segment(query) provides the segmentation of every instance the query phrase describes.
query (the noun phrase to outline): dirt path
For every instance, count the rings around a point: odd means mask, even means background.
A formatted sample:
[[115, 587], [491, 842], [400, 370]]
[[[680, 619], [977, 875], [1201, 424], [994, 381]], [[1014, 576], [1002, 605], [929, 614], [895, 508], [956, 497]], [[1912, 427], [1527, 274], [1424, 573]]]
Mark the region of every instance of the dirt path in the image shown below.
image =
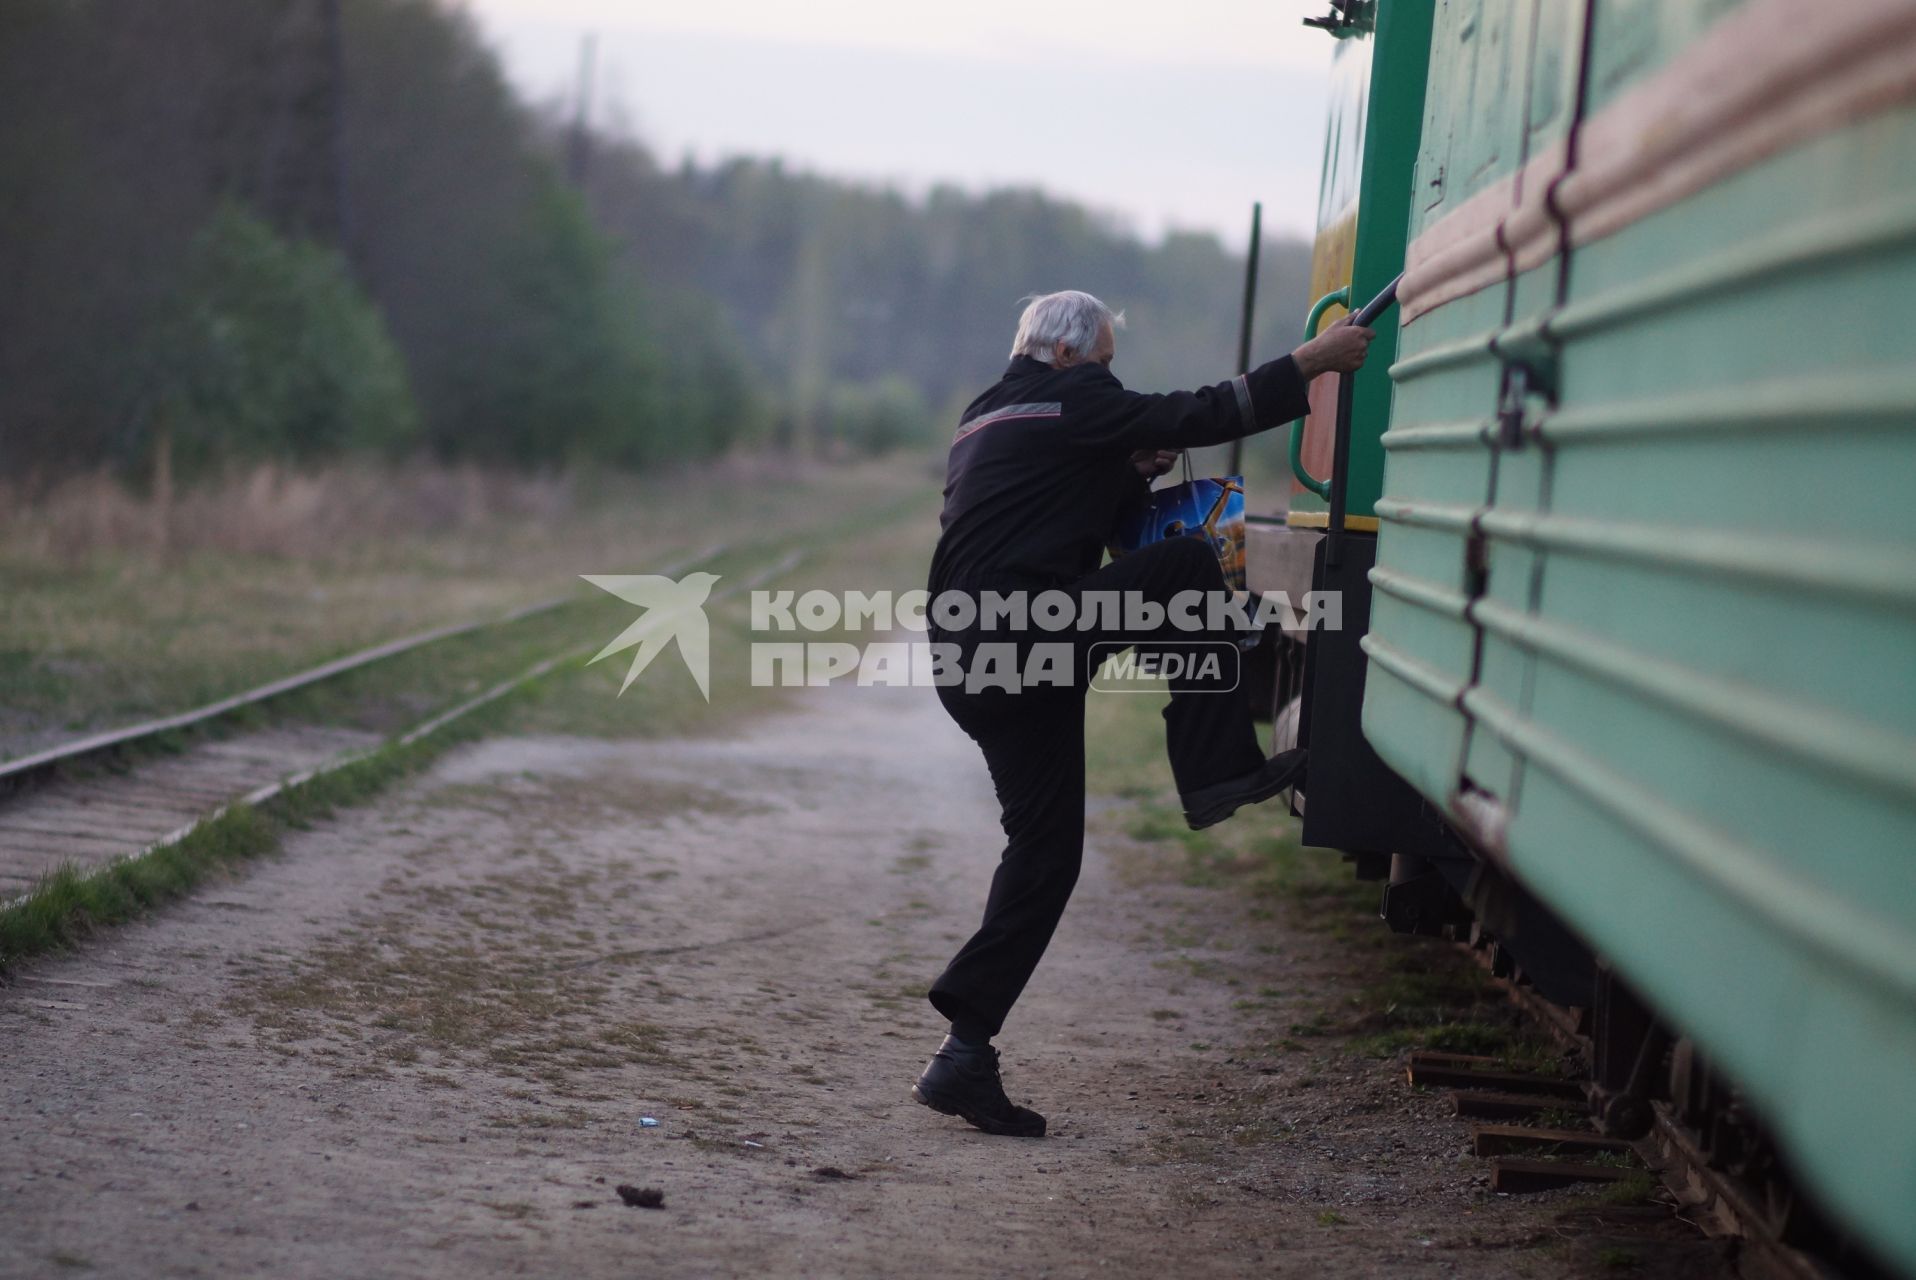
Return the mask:
[[[1074, 908], [1005, 1037], [1008, 1090], [1051, 1116], [1051, 1139], [992, 1140], [911, 1103], [907, 1087], [941, 1031], [919, 994], [978, 912], [999, 838], [981, 761], [923, 690], [832, 691], [735, 739], [642, 743], [508, 737], [461, 749], [406, 789], [290, 840], [286, 856], [62, 959], [28, 968], [1, 996], [0, 1274], [466, 1276], [1552, 1275], [1603, 1270], [1600, 1233], [1565, 1228], [1562, 1203], [1492, 1197], [1438, 1098], [1410, 1093], [1392, 1063], [1272, 1047], [1288, 1022], [1335, 999], [1341, 970], [1275, 920], [1252, 930], [1229, 889], [1181, 886], [1135, 848], [1094, 847]], [[663, 1190], [663, 1210], [625, 1208], [613, 1192], [621, 1182]]]

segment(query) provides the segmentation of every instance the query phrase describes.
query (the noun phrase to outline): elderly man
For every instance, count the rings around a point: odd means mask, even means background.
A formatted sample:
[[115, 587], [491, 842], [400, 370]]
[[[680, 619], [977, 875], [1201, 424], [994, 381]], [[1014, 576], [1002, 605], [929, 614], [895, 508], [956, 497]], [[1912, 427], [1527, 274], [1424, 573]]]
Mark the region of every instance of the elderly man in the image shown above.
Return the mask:
[[[1288, 422], [1305, 413], [1309, 381], [1325, 372], [1351, 372], [1363, 362], [1373, 331], [1344, 323], [1245, 375], [1199, 391], [1154, 396], [1127, 391], [1109, 370], [1122, 317], [1089, 294], [1068, 290], [1031, 299], [1022, 315], [1005, 375], [967, 408], [950, 449], [941, 535], [929, 573], [932, 596], [1058, 592], [1095, 613], [1101, 592], [1162, 607], [1182, 591], [1223, 592], [1221, 568], [1208, 544], [1191, 538], [1170, 538], [1098, 568], [1112, 531], [1184, 449], [1222, 443]], [[996, 1135], [1043, 1136], [1044, 1117], [1008, 1101], [991, 1044], [1051, 939], [1079, 873], [1085, 827], [1084, 695], [1095, 646], [1195, 647], [1219, 637], [1173, 631], [1123, 632], [1105, 614], [1097, 628], [1012, 636], [1023, 654], [1035, 643], [1069, 642], [1075, 659], [1070, 680], [1013, 690], [993, 682], [939, 684], [948, 714], [981, 746], [998, 796], [1007, 843], [992, 882], [982, 923], [931, 987], [929, 999], [952, 1029], [912, 1089], [917, 1101]], [[1226, 694], [1231, 678], [1197, 672], [1174, 681], [1165, 714], [1168, 757], [1190, 827], [1206, 827], [1299, 781], [1306, 754], [1300, 750], [1265, 759], [1243, 700]], [[992, 638], [975, 617], [964, 629], [933, 628], [934, 639], [955, 645], [968, 664]]]

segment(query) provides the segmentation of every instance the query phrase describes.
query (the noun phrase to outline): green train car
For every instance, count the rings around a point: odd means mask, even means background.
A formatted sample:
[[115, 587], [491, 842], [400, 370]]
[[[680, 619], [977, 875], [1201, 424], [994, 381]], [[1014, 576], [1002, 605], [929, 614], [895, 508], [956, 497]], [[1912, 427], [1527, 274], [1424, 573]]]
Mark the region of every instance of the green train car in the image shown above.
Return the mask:
[[1495, 937], [1499, 964], [1587, 1017], [1597, 1115], [1617, 1133], [1685, 1123], [1709, 1161], [1743, 1176], [1782, 1238], [1834, 1229], [1879, 1265], [1916, 1276], [1916, 3], [1877, 0], [1339, 0], [1317, 24], [1338, 40], [1314, 271], [1326, 321], [1403, 275], [1371, 363], [1345, 388], [1327, 387], [1296, 434], [1291, 509], [1252, 528], [1252, 587], [1344, 591], [1344, 630], [1291, 636], [1303, 659], [1292, 726], [1312, 751], [1311, 785], [1298, 801], [1306, 843], [1340, 849], [1383, 884], [1383, 914], [1398, 929]]

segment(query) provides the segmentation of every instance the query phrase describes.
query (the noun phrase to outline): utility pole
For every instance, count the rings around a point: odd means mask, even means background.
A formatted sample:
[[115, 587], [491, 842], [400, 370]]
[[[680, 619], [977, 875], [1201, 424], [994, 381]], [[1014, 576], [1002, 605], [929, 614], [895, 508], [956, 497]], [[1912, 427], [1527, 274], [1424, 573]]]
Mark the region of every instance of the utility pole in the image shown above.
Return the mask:
[[343, 252], [350, 247], [353, 229], [346, 171], [346, 69], [340, 0], [283, 0], [265, 63], [267, 80], [262, 105], [268, 119], [256, 198], [260, 207], [282, 232], [327, 241]]
[[588, 34], [583, 41], [575, 107], [575, 115], [568, 140], [567, 157], [568, 176], [575, 187], [584, 190], [588, 179], [591, 157], [590, 121], [596, 60], [596, 35]]
[[354, 230], [347, 172], [346, 134], [347, 74], [340, 0], [320, 0], [328, 86], [327, 162], [336, 245], [342, 253], [350, 253]]
[[[1247, 373], [1250, 369], [1251, 353], [1261, 239], [1261, 202], [1254, 202], [1242, 308], [1237, 367], [1239, 374]], [[1227, 475], [1241, 475], [1242, 442], [1241, 437], [1231, 443]]]

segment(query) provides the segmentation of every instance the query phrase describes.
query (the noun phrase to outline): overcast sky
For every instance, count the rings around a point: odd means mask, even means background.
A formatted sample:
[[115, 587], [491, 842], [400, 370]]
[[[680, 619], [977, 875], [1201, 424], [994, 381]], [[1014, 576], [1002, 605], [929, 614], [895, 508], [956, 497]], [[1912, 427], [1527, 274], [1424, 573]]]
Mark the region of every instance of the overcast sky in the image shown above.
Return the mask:
[[1252, 200], [1265, 201], [1267, 229], [1310, 233], [1322, 145], [1323, 99], [1332, 41], [1299, 21], [1329, 7], [1321, 0], [951, 0], [939, 5], [877, 0], [464, 0], [525, 94], [541, 103], [571, 96], [585, 34], [598, 35], [601, 121], [618, 116], [671, 164], [688, 151], [702, 161], [737, 153], [783, 156], [799, 167], [921, 190], [933, 182], [1036, 185], [1117, 214], [1139, 233], [1152, 237], [1168, 227], [1211, 229], [1235, 246], [1246, 237]]

